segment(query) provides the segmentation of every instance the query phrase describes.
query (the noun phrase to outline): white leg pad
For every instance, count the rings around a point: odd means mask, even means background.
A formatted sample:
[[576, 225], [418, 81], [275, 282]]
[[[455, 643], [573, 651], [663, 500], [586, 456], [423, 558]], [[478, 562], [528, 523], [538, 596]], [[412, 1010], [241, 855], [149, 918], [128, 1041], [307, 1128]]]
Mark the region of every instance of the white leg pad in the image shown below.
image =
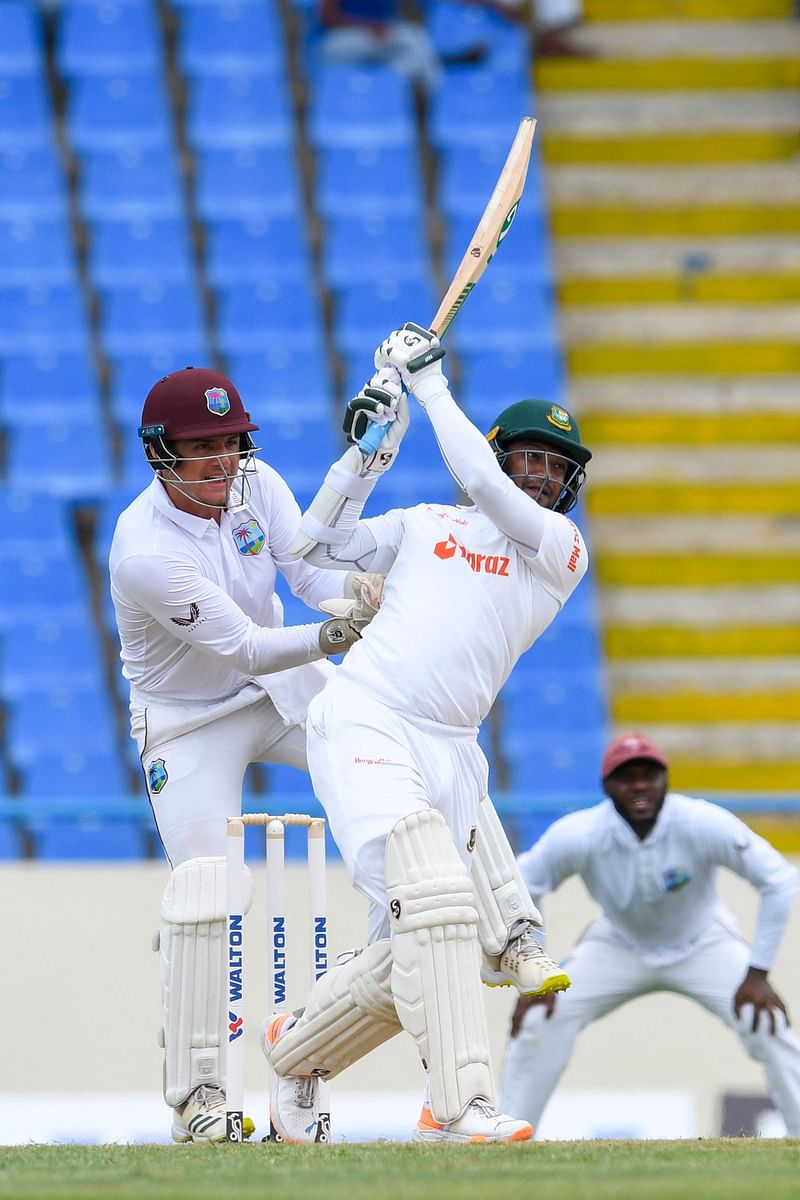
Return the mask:
[[398, 821], [386, 841], [385, 876], [392, 937], [392, 990], [398, 1015], [405, 1029], [412, 1035], [428, 1073], [431, 1110], [436, 1120], [445, 1123], [456, 1120], [473, 1098], [482, 1097], [493, 1104], [494, 1096], [487, 1031], [480, 979], [480, 954], [477, 933], [478, 919], [471, 880], [457, 852], [451, 834], [440, 812], [426, 809]]
[[[222, 1039], [226, 938], [226, 865], [224, 856], [189, 859], [172, 872], [161, 903], [161, 921], [159, 941], [164, 1025], [163, 1040], [165, 1051], [164, 1091], [166, 1102], [173, 1107], [182, 1103], [195, 1088], [202, 1084], [223, 1085], [223, 1065], [219, 1059]], [[251, 892], [245, 912], [252, 902], [252, 881], [250, 877]]]
[[314, 984], [305, 1008], [294, 1025], [276, 1041], [268, 1058], [274, 1070], [279, 1076], [316, 1074], [329, 1080], [403, 1029], [396, 1012], [390, 984], [392, 965], [390, 942], [382, 939], [362, 951], [340, 956], [340, 961]]
[[518, 868], [517, 863], [504, 829], [491, 800], [487, 794], [480, 803], [477, 834], [472, 866], [472, 875], [479, 918], [478, 935], [482, 950], [489, 955], [500, 955], [507, 945], [511, 928], [520, 920], [530, 920], [540, 929], [543, 923], [540, 912], [531, 899]]

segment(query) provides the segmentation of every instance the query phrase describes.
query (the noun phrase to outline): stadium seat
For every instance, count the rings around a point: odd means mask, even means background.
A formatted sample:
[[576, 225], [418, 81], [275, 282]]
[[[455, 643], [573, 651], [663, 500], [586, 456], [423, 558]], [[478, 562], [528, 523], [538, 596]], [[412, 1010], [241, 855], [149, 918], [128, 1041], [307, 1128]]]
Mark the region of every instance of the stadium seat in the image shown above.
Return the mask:
[[66, 413], [62, 417], [27, 425], [17, 425], [7, 432], [7, 478], [10, 485], [19, 488], [30, 485], [34, 471], [38, 489], [59, 495], [85, 499], [95, 498], [109, 488], [112, 479], [110, 446], [104, 427], [97, 422], [77, 423]]
[[141, 217], [131, 221], [98, 218], [91, 222], [89, 264], [92, 283], [99, 288], [109, 288], [133, 285], [157, 284], [186, 286], [194, 283], [195, 264], [186, 221], [179, 216], [163, 218]]
[[29, 689], [7, 704], [7, 743], [11, 760], [22, 770], [42, 751], [81, 752], [88, 754], [113, 751], [116, 743], [115, 721], [110, 699], [104, 688], [82, 688], [51, 684], [45, 688]]
[[521, 118], [534, 114], [533, 99], [525, 73], [513, 74], [483, 66], [475, 66], [444, 73], [441, 85], [432, 98], [428, 133], [435, 147], [500, 145], [508, 150]]
[[272, 146], [248, 145], [207, 149], [196, 156], [195, 205], [199, 217], [206, 221], [225, 219], [270, 219], [303, 215], [303, 203], [293, 142]]
[[[49, 555], [58, 569], [59, 560], [66, 559], [68, 569], [77, 568], [77, 546], [70, 505], [61, 498], [44, 493], [34, 486], [32, 476], [21, 490], [15, 490], [4, 486], [0, 491], [0, 502], [5, 517], [0, 535], [0, 564], [4, 560], [15, 560], [11, 575], [24, 568], [25, 563], [31, 559], [30, 571], [35, 577], [47, 564]], [[34, 535], [37, 529], [42, 531], [41, 540]], [[0, 608], [0, 624], [3, 615]]]
[[523, 672], [513, 671], [500, 693], [500, 724], [504, 737], [514, 739], [530, 731], [533, 722], [540, 728], [559, 729], [559, 735], [568, 738], [571, 734], [600, 727], [605, 728], [609, 714], [604, 675], [598, 658], [582, 661], [565, 653], [559, 671], [538, 666], [535, 644], [528, 653], [529, 667]]
[[97, 634], [87, 621], [64, 621], [55, 610], [52, 615], [34, 620], [18, 620], [13, 629], [7, 629], [2, 640], [2, 652], [0, 656], [0, 693], [5, 698], [14, 698], [29, 688], [43, 687], [49, 683], [64, 683], [82, 687], [101, 687], [104, 680], [104, 671]]
[[218, 311], [217, 334], [220, 347], [225, 355], [277, 344], [291, 350], [303, 350], [322, 357], [324, 343], [321, 317], [315, 296], [290, 283], [268, 280], [259, 285], [233, 286], [217, 289]]
[[186, 125], [189, 142], [196, 152], [214, 148], [289, 144], [295, 135], [288, 88], [280, 75], [243, 75], [230, 77], [207, 74], [195, 77], [190, 81]]
[[438, 299], [431, 283], [427, 280], [397, 281], [391, 277], [379, 282], [360, 281], [349, 287], [342, 287], [337, 291], [334, 320], [334, 336], [338, 349], [349, 359], [364, 363], [367, 372], [360, 384], [372, 375], [372, 354], [382, 340], [407, 320], [416, 320], [425, 324], [431, 320], [438, 307]]
[[522, 281], [500, 276], [493, 276], [490, 268], [459, 313], [448, 334], [449, 342], [459, 349], [481, 343], [484, 352], [534, 350], [554, 350], [560, 345], [555, 315], [550, 297], [546, 292], [534, 291]]
[[145, 399], [152, 386], [165, 375], [186, 366], [212, 366], [212, 360], [204, 338], [199, 340], [188, 338], [184, 341], [176, 341], [162, 348], [117, 353], [111, 356], [110, 398], [112, 415], [120, 427], [123, 438], [131, 438], [138, 443], [137, 432]]
[[341, 146], [350, 147], [416, 145], [416, 129], [411, 88], [407, 81], [389, 67], [366, 67], [319, 64], [313, 76], [307, 124], [308, 137], [315, 148]]
[[121, 151], [135, 149], [174, 149], [173, 121], [163, 79], [160, 74], [143, 77], [88, 77], [74, 79], [71, 85], [66, 114], [66, 135], [72, 150], [81, 155], [99, 151]]
[[0, 149], [0, 220], [7, 221], [21, 220], [34, 221], [60, 219], [66, 222], [69, 214], [66, 184], [63, 163], [54, 146], [47, 144], [33, 147]]
[[0, 326], [0, 355], [26, 353], [89, 352], [89, 324], [82, 294], [76, 288], [66, 285], [0, 288], [0, 311], [4, 315]]
[[48, 823], [40, 822], [30, 823], [35, 857], [46, 861], [130, 861], [148, 857], [149, 838], [140, 820], [104, 820], [89, 817], [81, 820], [58, 819]]
[[42, 352], [36, 354], [8, 354], [0, 363], [0, 422], [5, 427], [31, 423], [33, 411], [38, 422], [68, 417], [73, 420], [89, 420], [100, 421], [102, 412], [98, 382], [92, 361], [88, 354], [79, 352], [50, 353]]
[[72, 241], [71, 230], [64, 215], [53, 218], [27, 219], [18, 217], [10, 221], [0, 221], [0, 287], [69, 285], [78, 288], [78, 273], [77, 258]]
[[533, 798], [543, 797], [548, 793], [559, 794], [579, 792], [595, 793], [600, 800], [599, 790], [598, 767], [607, 739], [607, 730], [601, 726], [576, 733], [566, 734], [559, 728], [543, 733], [529, 729], [510, 737], [504, 737], [501, 730], [501, 751], [507, 762], [510, 790], [530, 793]]
[[177, 62], [184, 74], [191, 77], [205, 74], [236, 76], [251, 74], [285, 74], [286, 51], [280, 10], [276, 3], [262, 0], [258, 3], [197, 4], [186, 6], [181, 15], [177, 44]]
[[126, 768], [121, 764], [119, 754], [114, 750], [49, 752], [44, 749], [25, 765], [21, 773], [23, 795], [56, 798], [73, 796], [112, 800], [126, 796], [131, 792], [131, 782]]
[[80, 76], [143, 76], [142, 85], [147, 87], [147, 79], [163, 72], [162, 41], [156, 6], [146, 3], [128, 3], [69, 3], [64, 5], [56, 43], [56, 59], [60, 73], [68, 79]]
[[270, 418], [267, 452], [263, 457], [292, 485], [291, 480], [300, 477], [315, 477], [319, 486], [327, 469], [346, 449], [344, 435], [337, 429], [330, 413], [321, 414], [309, 420], [298, 421], [296, 413], [287, 412], [281, 421], [275, 414]]
[[329, 287], [352, 286], [362, 281], [398, 282], [427, 280], [430, 276], [430, 260], [424, 220], [421, 213], [406, 217], [372, 213], [367, 216], [330, 217], [325, 226], [322, 259], [323, 275]]
[[515, 20], [509, 5], [509, 16], [480, 4], [458, 3], [453, 0], [429, 0], [425, 8], [426, 25], [432, 42], [440, 56], [459, 55], [483, 46], [487, 52], [486, 65], [496, 71], [504, 71], [511, 75], [525, 73], [530, 67], [531, 51], [529, 34], [525, 23], [526, 17]]
[[223, 287], [246, 283], [258, 284], [268, 279], [291, 284], [307, 292], [313, 291], [311, 260], [304, 224], [299, 214], [271, 217], [252, 217], [245, 220], [233, 219], [218, 219], [208, 224], [206, 242], [206, 276], [213, 287]]
[[153, 471], [146, 461], [141, 440], [137, 436], [136, 426], [127, 425], [118, 429], [118, 441], [120, 449], [119, 460], [119, 469], [116, 477], [117, 485], [126, 491], [136, 494], [144, 489], [153, 480]]
[[3, 34], [0, 38], [0, 79], [15, 76], [33, 75], [45, 69], [45, 62], [41, 15], [35, 7], [20, 0], [3, 0], [1, 21]]
[[[125, 354], [161, 351], [165, 353], [189, 346], [202, 347], [206, 343], [205, 320], [197, 291], [193, 285], [165, 285], [154, 283], [139, 287], [118, 287], [106, 289], [102, 297], [103, 305], [101, 328], [105, 347], [111, 356]], [[208, 353], [197, 357], [209, 358]]]
[[[437, 195], [439, 208], [447, 219], [467, 218], [475, 225], [495, 187], [510, 147], [514, 129], [506, 141], [490, 142], [476, 146], [459, 144], [443, 147], [440, 156]], [[520, 214], [540, 214], [546, 206], [547, 196], [538, 153], [535, 148], [531, 155], [519, 210]]]
[[85, 153], [80, 161], [79, 194], [82, 215], [90, 221], [115, 219], [124, 220], [179, 218], [185, 214], [184, 197], [178, 171], [178, 160], [171, 144], [158, 148], [122, 147]]
[[13, 860], [22, 856], [22, 848], [17, 823], [0, 816], [0, 860]]
[[[532, 288], [547, 288], [552, 295], [554, 277], [551, 246], [545, 212], [519, 212], [496, 251], [489, 268], [491, 280], [507, 279], [524, 284]], [[444, 252], [445, 272], [449, 279], [454, 274], [471, 242], [483, 211], [481, 204], [472, 215], [447, 220]]]
[[54, 145], [54, 124], [49, 98], [46, 91], [46, 79], [43, 71], [29, 75], [7, 76], [0, 73], [0, 149], [4, 151], [41, 148], [51, 150]]
[[[460, 404], [480, 427], [487, 431], [502, 409], [524, 398], [541, 398], [562, 404], [566, 385], [562, 356], [558, 346], [528, 348], [524, 346], [487, 355], [482, 350], [467, 354], [465, 346], [460, 348], [461, 377], [458, 398]], [[461, 317], [452, 328], [454, 335]]]
[[327, 359], [315, 360], [302, 351], [292, 352], [278, 346], [275, 350], [259, 349], [229, 355], [226, 372], [236, 385], [247, 408], [261, 427], [257, 440], [268, 448], [269, 429], [274, 409], [281, 409], [287, 412], [296, 411], [299, 402], [317, 412], [338, 413], [334, 407], [333, 386]]
[[325, 218], [366, 218], [375, 215], [386, 217], [414, 217], [422, 226], [424, 221], [424, 195], [416, 146], [410, 143], [396, 146], [369, 145], [365, 146], [333, 146], [321, 147], [317, 157], [317, 172], [315, 194], [317, 211]]

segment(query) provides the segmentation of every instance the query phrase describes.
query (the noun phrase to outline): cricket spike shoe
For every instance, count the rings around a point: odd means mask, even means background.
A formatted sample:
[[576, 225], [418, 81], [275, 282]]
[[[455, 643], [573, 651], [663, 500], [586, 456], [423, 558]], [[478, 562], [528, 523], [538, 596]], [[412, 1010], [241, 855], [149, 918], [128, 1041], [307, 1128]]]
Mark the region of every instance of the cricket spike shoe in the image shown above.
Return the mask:
[[[320, 1080], [312, 1075], [279, 1077], [274, 1070], [270, 1070], [270, 1117], [273, 1130], [283, 1142], [292, 1144], [327, 1143], [330, 1139], [328, 1114], [320, 1114]], [[267, 1019], [262, 1028], [261, 1037], [262, 1049], [269, 1062], [271, 1049], [280, 1037], [296, 1019], [293, 1013], [284, 1013]]]
[[497, 1142], [526, 1142], [533, 1138], [533, 1127], [527, 1122], [518, 1120], [498, 1112], [496, 1108], [483, 1099], [476, 1098], [468, 1104], [463, 1114], [454, 1121], [444, 1124], [436, 1121], [427, 1102], [423, 1106], [419, 1120], [412, 1134], [412, 1140], [418, 1142], [461, 1144]]
[[542, 996], [567, 989], [571, 983], [569, 976], [563, 968], [549, 957], [536, 938], [532, 921], [524, 920], [513, 925], [509, 940], [503, 952], [497, 956], [485, 955], [481, 970], [482, 982], [491, 987], [515, 986], [522, 996]]
[[[171, 1132], [173, 1140], [180, 1143], [192, 1142], [197, 1143], [222, 1142], [226, 1141], [226, 1099], [224, 1091], [216, 1085], [201, 1085], [195, 1089], [181, 1105], [175, 1107]], [[244, 1117], [242, 1134], [246, 1139], [254, 1133], [255, 1125], [251, 1118]]]

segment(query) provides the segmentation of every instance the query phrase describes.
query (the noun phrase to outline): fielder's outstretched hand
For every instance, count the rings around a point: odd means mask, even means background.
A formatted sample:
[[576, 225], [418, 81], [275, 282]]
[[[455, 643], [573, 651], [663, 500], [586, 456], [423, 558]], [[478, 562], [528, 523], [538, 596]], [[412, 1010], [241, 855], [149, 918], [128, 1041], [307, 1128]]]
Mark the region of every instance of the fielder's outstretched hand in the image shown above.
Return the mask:
[[546, 1020], [552, 1017], [556, 1002], [557, 994], [552, 992], [542, 996], [520, 996], [518, 1000], [512, 1016], [510, 1035], [513, 1038], [518, 1036], [521, 1030], [524, 1018], [529, 1009], [535, 1006], [543, 1006], [546, 1011]]
[[445, 388], [447, 384], [440, 363], [446, 352], [436, 336], [428, 330], [412, 322], [408, 322], [399, 329], [392, 332], [381, 344], [375, 353], [374, 360], [377, 369], [389, 365], [396, 367], [405, 388], [420, 398], [418, 391], [420, 384], [425, 383], [423, 390], [426, 394], [429, 380], [443, 381]]
[[788, 1026], [789, 1016], [783, 1000], [770, 984], [765, 970], [750, 967], [733, 1000], [733, 1007], [736, 1017], [740, 1019], [742, 1007], [749, 1004], [753, 1006], [752, 1033], [757, 1032], [761, 1014], [766, 1012], [769, 1022], [769, 1030], [773, 1036], [776, 1032], [776, 1013], [781, 1012]]

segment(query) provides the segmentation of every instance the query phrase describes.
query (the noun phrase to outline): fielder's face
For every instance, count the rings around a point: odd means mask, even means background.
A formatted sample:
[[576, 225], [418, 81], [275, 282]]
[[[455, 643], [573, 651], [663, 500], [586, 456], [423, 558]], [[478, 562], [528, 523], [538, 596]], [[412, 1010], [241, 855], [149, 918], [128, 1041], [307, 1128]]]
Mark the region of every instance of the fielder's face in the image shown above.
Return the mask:
[[544, 507], [552, 509], [562, 494], [564, 483], [574, 471], [574, 464], [547, 443], [526, 438], [516, 438], [504, 444], [505, 456], [502, 468], [515, 484]]
[[640, 837], [644, 837], [654, 825], [665, 798], [667, 787], [667, 771], [660, 764], [648, 759], [634, 759], [620, 766], [604, 780], [604, 789], [618, 811]]
[[173, 485], [162, 475], [163, 481], [175, 506], [192, 515], [208, 518], [212, 514], [219, 520], [219, 513], [228, 505], [232, 483], [238, 474], [240, 463], [240, 434], [233, 433], [208, 438], [179, 440], [174, 443], [174, 449], [178, 460], [173, 469], [181, 484]]

